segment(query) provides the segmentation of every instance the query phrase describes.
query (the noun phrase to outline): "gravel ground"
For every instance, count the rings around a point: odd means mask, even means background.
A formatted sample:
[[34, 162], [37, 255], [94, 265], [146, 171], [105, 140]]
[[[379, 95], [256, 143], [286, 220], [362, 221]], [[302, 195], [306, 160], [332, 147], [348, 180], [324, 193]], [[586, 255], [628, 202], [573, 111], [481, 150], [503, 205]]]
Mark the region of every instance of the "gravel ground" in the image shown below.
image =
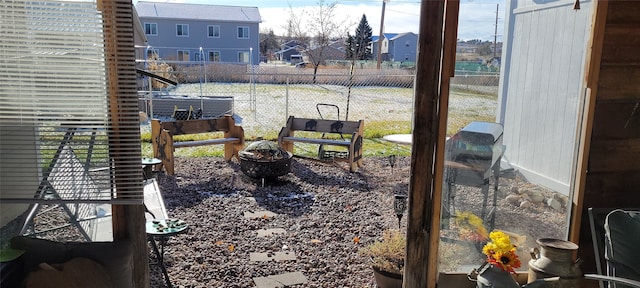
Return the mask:
[[[345, 162], [325, 162], [297, 157], [292, 160], [292, 172], [262, 186], [261, 181], [244, 176], [237, 161], [228, 162], [216, 157], [191, 158], [179, 157], [176, 161], [176, 174], [171, 177], [159, 171], [157, 177], [170, 217], [181, 219], [190, 225], [185, 233], [170, 237], [165, 256], [166, 266], [175, 287], [255, 287], [254, 278], [293, 272], [302, 272], [309, 282], [292, 287], [375, 287], [373, 276], [366, 258], [357, 253], [361, 248], [381, 238], [385, 229], [398, 229], [398, 221], [393, 208], [394, 194], [405, 194], [408, 189], [410, 170], [410, 157], [399, 157], [392, 168], [386, 157], [366, 157], [362, 168], [357, 173], [350, 173]], [[552, 198], [566, 204], [557, 194], [516, 177], [500, 177], [497, 199], [496, 227], [524, 236], [518, 251], [524, 270], [530, 258], [529, 250], [536, 246], [535, 239], [545, 237], [564, 239], [566, 227], [566, 206], [553, 208], [547, 204]], [[469, 264], [478, 265], [484, 260], [478, 249], [482, 244], [461, 240], [460, 227], [454, 224], [440, 232], [443, 240], [439, 247], [441, 258], [440, 271], [470, 272]], [[470, 211], [479, 216], [482, 199], [481, 188], [457, 185], [455, 206], [457, 211]], [[295, 261], [250, 262], [250, 253], [266, 253], [271, 252], [292, 252], [298, 257]], [[68, 228], [40, 235], [37, 237], [60, 241], [82, 241], [77, 229]], [[37, 225], [51, 226], [66, 219], [61, 210], [56, 214], [35, 217]], [[151, 265], [151, 287], [163, 287], [165, 282], [157, 265]], [[287, 232], [267, 238], [257, 238], [257, 229], [282, 228]], [[243, 216], [245, 212], [267, 211], [275, 212], [277, 216], [248, 219]], [[12, 225], [6, 225], [0, 232], [3, 237], [16, 234], [21, 224], [17, 221]], [[406, 230], [406, 217], [402, 217], [401, 227]]]
[[[398, 221], [393, 209], [393, 195], [408, 191], [410, 157], [399, 157], [392, 169], [387, 158], [366, 157], [363, 166], [357, 173], [350, 173], [344, 162], [330, 163], [295, 157], [292, 163], [292, 173], [264, 184], [241, 173], [238, 162], [226, 162], [220, 158], [177, 158], [174, 177], [159, 173], [158, 180], [170, 216], [186, 221], [190, 226], [188, 231], [170, 239], [165, 259], [172, 282], [177, 287], [254, 287], [253, 278], [299, 271], [307, 277], [308, 283], [295, 287], [375, 287], [373, 276], [366, 259], [358, 254], [358, 250], [380, 238], [384, 230], [398, 228]], [[558, 211], [540, 202], [535, 201], [525, 206], [505, 198], [510, 195], [524, 196], [529, 190], [542, 191], [517, 177], [513, 179], [501, 178], [498, 195], [498, 207], [496, 215], [496, 227], [528, 236], [520, 252], [524, 264], [529, 260], [528, 248], [534, 246], [536, 237], [561, 237], [565, 224], [564, 207]], [[456, 200], [457, 210], [478, 213], [482, 197], [479, 188], [459, 186]], [[294, 261], [270, 262], [250, 262], [250, 253], [262, 253], [266, 252], [293, 252], [298, 258]], [[257, 229], [284, 228], [287, 233], [266, 238], [257, 237]], [[244, 212], [265, 211], [273, 211], [277, 216], [248, 219], [243, 217]], [[468, 253], [469, 245], [447, 244], [450, 249], [441, 249], [441, 253]], [[151, 266], [152, 287], [162, 287], [163, 280], [158, 268]], [[442, 236], [455, 238], [456, 227], [442, 231]], [[405, 216], [401, 222], [402, 230], [406, 228]], [[475, 250], [475, 260], [481, 259]], [[442, 269], [456, 269], [456, 265]]]

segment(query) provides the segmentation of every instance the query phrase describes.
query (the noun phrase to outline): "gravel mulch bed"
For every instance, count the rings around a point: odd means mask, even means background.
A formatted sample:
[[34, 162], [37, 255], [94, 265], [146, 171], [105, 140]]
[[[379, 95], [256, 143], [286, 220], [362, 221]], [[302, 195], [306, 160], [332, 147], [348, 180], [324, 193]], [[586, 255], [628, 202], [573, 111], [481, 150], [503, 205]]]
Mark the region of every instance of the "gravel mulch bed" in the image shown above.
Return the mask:
[[[398, 224], [393, 208], [394, 190], [406, 193], [408, 181], [386, 182], [386, 178], [408, 173], [409, 158], [401, 159], [392, 171], [386, 159], [365, 159], [365, 166], [356, 173], [350, 173], [344, 162], [328, 163], [294, 157], [292, 164], [292, 172], [273, 181], [267, 181], [263, 187], [262, 182], [245, 176], [236, 161], [228, 163], [220, 158], [177, 158], [174, 176], [158, 174], [158, 181], [170, 216], [189, 222], [189, 232], [170, 238], [166, 263], [175, 287], [254, 287], [253, 278], [299, 271], [303, 272], [309, 282], [299, 287], [373, 287], [373, 276], [366, 259], [357, 254], [360, 248], [381, 236], [383, 230], [397, 228]], [[283, 252], [295, 252], [298, 260], [278, 262], [250, 262], [250, 253]], [[267, 238], [257, 238], [257, 229], [284, 228], [288, 233]], [[243, 212], [273, 211], [278, 216], [249, 219], [243, 217]], [[152, 286], [161, 285], [162, 275], [152, 267]]]
[[[405, 194], [408, 189], [410, 166], [410, 157], [398, 157], [393, 169], [385, 157], [366, 157], [362, 168], [357, 173], [350, 173], [344, 162], [330, 163], [295, 157], [292, 163], [292, 172], [273, 181], [267, 181], [263, 187], [261, 181], [250, 178], [241, 173], [238, 162], [227, 162], [220, 158], [176, 158], [176, 175], [170, 176], [159, 173], [157, 178], [170, 216], [186, 221], [190, 226], [186, 233], [170, 238], [165, 260], [172, 281], [175, 287], [254, 287], [253, 278], [300, 271], [307, 277], [309, 282], [298, 287], [376, 287], [367, 259], [358, 254], [358, 250], [380, 238], [385, 229], [398, 229], [398, 221], [393, 208], [394, 193]], [[528, 236], [520, 255], [525, 264], [528, 260], [528, 247], [535, 246], [535, 237], [562, 237], [565, 219], [564, 208], [558, 211], [542, 203], [532, 202], [525, 206], [505, 199], [511, 194], [522, 196], [527, 190], [541, 190], [519, 179], [500, 179], [496, 227]], [[477, 212], [482, 197], [479, 188], [460, 186], [455, 200], [459, 210]], [[293, 252], [298, 258], [294, 261], [250, 262], [250, 253], [262, 253], [267, 252]], [[266, 238], [257, 237], [257, 229], [284, 228], [287, 233]], [[249, 219], [243, 217], [244, 212], [265, 211], [273, 211], [278, 216]], [[152, 287], [161, 287], [164, 281], [158, 268], [151, 266]], [[461, 253], [464, 246], [442, 249], [441, 253]], [[443, 231], [443, 236], [455, 234], [452, 230]], [[405, 216], [400, 226], [406, 229]]]
[[[410, 174], [410, 157], [398, 157], [392, 168], [387, 157], [365, 157], [364, 166], [355, 173], [350, 173], [345, 162], [326, 162], [296, 157], [292, 160], [292, 172], [273, 181], [262, 182], [245, 176], [236, 161], [227, 162], [217, 157], [190, 158], [178, 157], [174, 176], [169, 176], [161, 172], [157, 173], [157, 179], [170, 217], [186, 221], [190, 226], [185, 233], [170, 237], [166, 250], [165, 262], [174, 287], [255, 287], [254, 278], [300, 271], [309, 282], [294, 287], [376, 287], [367, 259], [357, 253], [361, 248], [381, 238], [384, 230], [398, 228], [398, 221], [393, 208], [394, 194], [407, 194]], [[496, 227], [524, 236], [518, 252], [526, 270], [530, 248], [537, 246], [535, 239], [545, 237], [564, 239], [566, 227], [566, 197], [527, 182], [517, 177], [501, 177], [497, 196]], [[484, 260], [478, 249], [482, 244], [460, 240], [460, 229], [453, 222], [450, 227], [441, 231], [443, 241], [440, 246], [441, 270], [469, 272], [465, 264], [478, 265]], [[479, 216], [482, 197], [480, 188], [457, 185], [456, 211], [469, 211]], [[265, 253], [292, 252], [298, 258], [293, 261], [250, 262], [250, 253]], [[81, 241], [79, 234], [73, 228], [54, 231], [37, 237], [60, 241]], [[151, 287], [163, 287], [165, 282], [157, 265], [151, 265]], [[36, 217], [36, 224], [49, 226], [66, 219], [60, 210], [57, 218]], [[277, 234], [267, 238], [258, 237], [256, 230], [282, 227], [287, 234]], [[249, 219], [244, 217], [244, 212], [273, 211], [277, 216]], [[8, 225], [2, 229], [2, 236], [15, 235], [20, 226], [17, 220], [15, 225]], [[401, 227], [406, 230], [406, 217], [402, 217]], [[561, 205], [548, 205], [556, 198]]]

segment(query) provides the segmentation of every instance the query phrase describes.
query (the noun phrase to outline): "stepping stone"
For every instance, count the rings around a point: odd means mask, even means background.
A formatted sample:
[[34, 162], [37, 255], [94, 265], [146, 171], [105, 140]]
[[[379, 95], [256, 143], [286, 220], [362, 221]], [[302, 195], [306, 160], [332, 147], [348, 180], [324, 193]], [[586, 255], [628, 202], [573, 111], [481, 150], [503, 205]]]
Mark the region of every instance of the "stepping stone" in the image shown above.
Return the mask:
[[255, 262], [278, 261], [290, 261], [295, 260], [297, 259], [295, 255], [295, 253], [291, 252], [271, 252], [269, 253], [250, 253], [250, 262]]
[[269, 237], [274, 235], [275, 234], [286, 234], [286, 230], [282, 228], [273, 228], [271, 229], [264, 229], [256, 230], [258, 238], [259, 237]]
[[283, 274], [267, 276], [268, 277], [257, 277], [253, 278], [254, 283], [256, 284], [256, 288], [280, 288], [294, 285], [307, 283], [308, 281], [306, 277], [302, 272], [292, 272]]
[[279, 215], [270, 211], [259, 211], [253, 212], [249, 211], [245, 211], [243, 215], [244, 215], [244, 217], [249, 219], [262, 218], [266, 216], [268, 218], [274, 217]]

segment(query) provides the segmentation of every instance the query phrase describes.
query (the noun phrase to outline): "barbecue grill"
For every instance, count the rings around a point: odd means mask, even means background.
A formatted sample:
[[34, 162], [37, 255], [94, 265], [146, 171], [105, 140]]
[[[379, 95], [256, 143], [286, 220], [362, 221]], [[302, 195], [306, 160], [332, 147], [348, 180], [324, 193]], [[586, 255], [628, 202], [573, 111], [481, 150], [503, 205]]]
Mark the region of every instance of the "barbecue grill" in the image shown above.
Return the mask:
[[[445, 179], [446, 189], [444, 201], [443, 219], [448, 219], [451, 215], [455, 215], [455, 207], [456, 185], [463, 185], [481, 188], [483, 199], [481, 217], [485, 222], [489, 222], [490, 230], [494, 228], [497, 197], [497, 193], [500, 170], [500, 161], [505, 149], [502, 143], [503, 128], [499, 123], [479, 122], [471, 122], [448, 140], [446, 144], [445, 165]], [[487, 212], [490, 180], [492, 174], [494, 178], [492, 208]]]

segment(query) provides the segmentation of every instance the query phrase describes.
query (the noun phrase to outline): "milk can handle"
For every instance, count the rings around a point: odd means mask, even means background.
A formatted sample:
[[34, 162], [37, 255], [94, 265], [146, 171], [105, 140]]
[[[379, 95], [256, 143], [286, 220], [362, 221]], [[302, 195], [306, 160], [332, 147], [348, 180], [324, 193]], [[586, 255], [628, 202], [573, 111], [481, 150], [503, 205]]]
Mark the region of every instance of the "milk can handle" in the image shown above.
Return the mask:
[[535, 247], [531, 249], [530, 254], [532, 258], [537, 260], [538, 258], [539, 260], [540, 253], [539, 249], [536, 247]]

